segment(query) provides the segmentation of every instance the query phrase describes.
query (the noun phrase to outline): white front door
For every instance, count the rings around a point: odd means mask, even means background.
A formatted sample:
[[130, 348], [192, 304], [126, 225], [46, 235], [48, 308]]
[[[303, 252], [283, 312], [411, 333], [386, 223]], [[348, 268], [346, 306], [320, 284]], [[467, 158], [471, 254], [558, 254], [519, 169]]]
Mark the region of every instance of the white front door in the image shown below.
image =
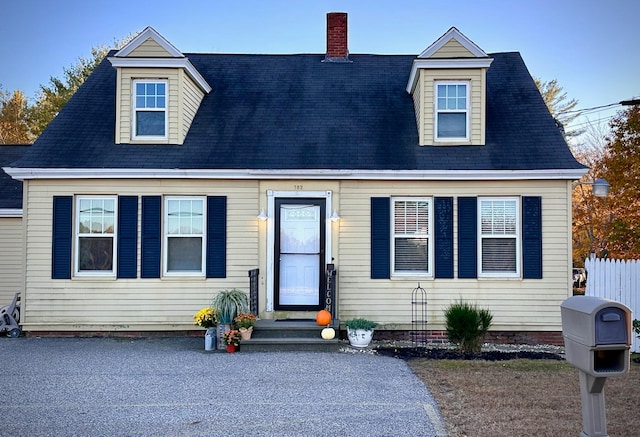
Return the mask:
[[275, 227], [274, 270], [275, 310], [311, 310], [320, 309], [324, 300], [324, 274], [325, 226], [326, 208], [324, 199], [297, 199], [277, 198], [275, 204]]

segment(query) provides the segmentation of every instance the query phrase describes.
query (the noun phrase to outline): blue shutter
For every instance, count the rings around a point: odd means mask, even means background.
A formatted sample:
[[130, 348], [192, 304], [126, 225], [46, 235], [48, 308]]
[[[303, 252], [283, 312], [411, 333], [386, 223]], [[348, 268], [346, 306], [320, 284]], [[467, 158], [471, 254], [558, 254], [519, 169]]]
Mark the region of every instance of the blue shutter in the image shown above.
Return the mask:
[[537, 196], [526, 196], [522, 198], [522, 236], [523, 240], [522, 244], [523, 252], [523, 279], [542, 279], [542, 228], [541, 205], [541, 197]]
[[138, 196], [119, 196], [118, 199], [118, 257], [117, 278], [137, 278], [137, 230], [138, 208]]
[[142, 203], [141, 242], [141, 278], [160, 278], [161, 256], [161, 196], [142, 196]]
[[72, 227], [73, 219], [72, 212], [73, 200], [72, 196], [53, 196], [52, 252], [52, 279], [71, 279], [72, 241]]
[[227, 200], [226, 196], [209, 196], [207, 199], [207, 227], [206, 270], [206, 277], [211, 278], [226, 278], [226, 230], [227, 208]]
[[458, 278], [477, 278], [477, 197], [458, 197]]
[[386, 279], [390, 278], [390, 198], [386, 197], [372, 197], [371, 203], [371, 279]]
[[453, 197], [434, 197], [434, 220], [435, 248], [435, 278], [453, 278]]

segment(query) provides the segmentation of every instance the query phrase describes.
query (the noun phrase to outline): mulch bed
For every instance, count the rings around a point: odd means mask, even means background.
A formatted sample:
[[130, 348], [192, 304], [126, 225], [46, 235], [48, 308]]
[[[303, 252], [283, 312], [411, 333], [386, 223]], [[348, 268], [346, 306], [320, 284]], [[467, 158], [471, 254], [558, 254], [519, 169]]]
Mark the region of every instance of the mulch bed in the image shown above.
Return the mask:
[[554, 353], [530, 351], [513, 351], [509, 352], [499, 351], [485, 351], [477, 353], [463, 353], [457, 350], [451, 349], [425, 348], [411, 348], [405, 347], [401, 348], [393, 347], [381, 347], [376, 349], [378, 355], [387, 356], [407, 360], [419, 358], [438, 360], [472, 360], [503, 361], [517, 359], [538, 359], [563, 360], [563, 357]]

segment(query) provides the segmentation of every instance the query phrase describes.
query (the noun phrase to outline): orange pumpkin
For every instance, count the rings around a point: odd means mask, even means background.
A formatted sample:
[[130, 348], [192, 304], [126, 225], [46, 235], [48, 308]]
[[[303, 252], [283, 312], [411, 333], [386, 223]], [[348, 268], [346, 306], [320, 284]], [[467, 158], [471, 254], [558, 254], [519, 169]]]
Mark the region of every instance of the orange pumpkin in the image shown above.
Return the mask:
[[329, 325], [331, 322], [331, 314], [329, 311], [325, 310], [321, 310], [317, 313], [316, 317], [316, 321], [318, 325], [323, 326]]

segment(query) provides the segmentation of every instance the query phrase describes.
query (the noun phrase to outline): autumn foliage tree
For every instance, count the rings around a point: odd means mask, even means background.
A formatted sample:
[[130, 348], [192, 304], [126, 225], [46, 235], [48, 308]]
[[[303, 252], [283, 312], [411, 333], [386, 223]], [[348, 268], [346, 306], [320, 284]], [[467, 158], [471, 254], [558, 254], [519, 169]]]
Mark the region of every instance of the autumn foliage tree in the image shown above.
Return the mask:
[[0, 144], [28, 144], [33, 140], [30, 134], [28, 124], [26, 120], [27, 100], [21, 91], [15, 90], [10, 96], [0, 89]]
[[607, 225], [608, 235], [607, 251], [610, 257], [630, 259], [640, 259], [640, 105], [635, 105], [619, 113], [610, 123], [611, 133], [606, 142], [601, 167], [602, 176], [611, 184], [610, 194], [607, 199], [610, 215]]

